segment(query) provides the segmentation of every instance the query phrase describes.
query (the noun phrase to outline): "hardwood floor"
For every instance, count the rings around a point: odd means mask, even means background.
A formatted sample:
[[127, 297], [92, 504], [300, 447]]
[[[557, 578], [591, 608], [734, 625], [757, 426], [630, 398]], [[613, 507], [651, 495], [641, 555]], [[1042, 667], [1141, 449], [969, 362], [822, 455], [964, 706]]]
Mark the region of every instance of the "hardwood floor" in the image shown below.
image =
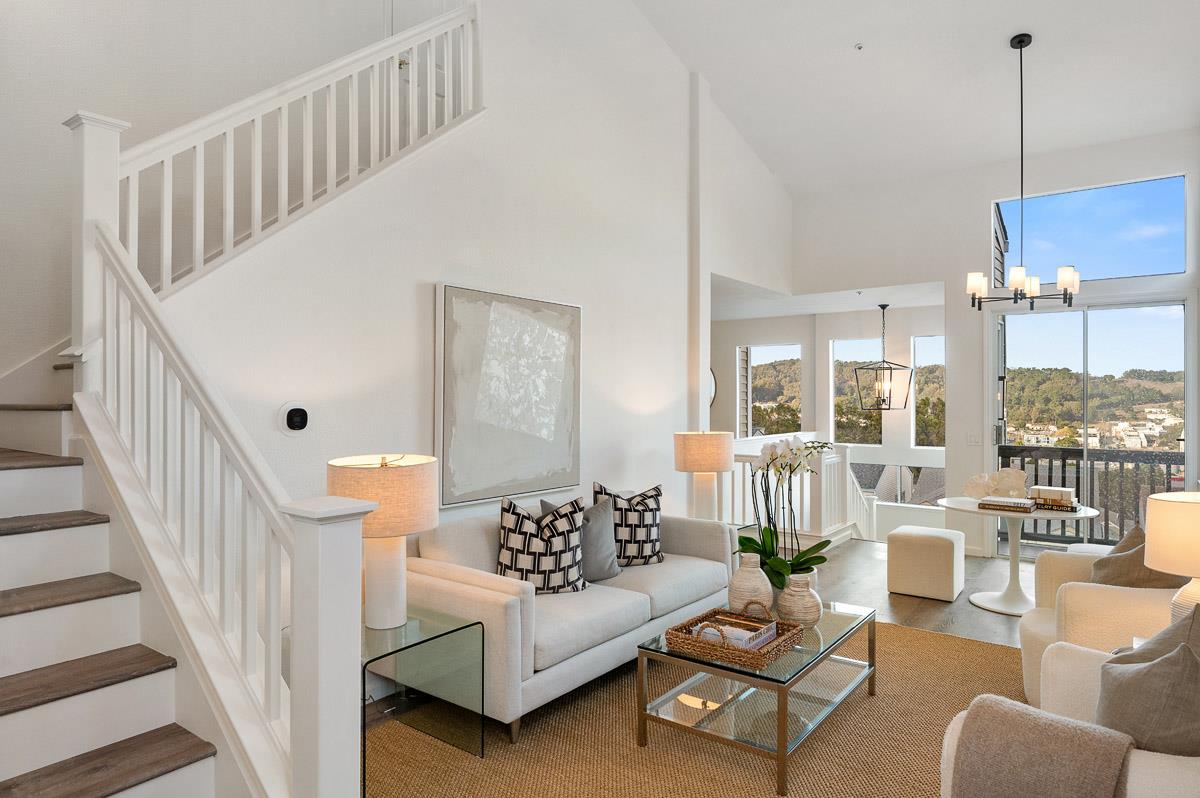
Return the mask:
[[[821, 567], [816, 590], [824, 600], [840, 601], [876, 608], [878, 621], [945, 633], [978, 640], [1018, 647], [1017, 627], [1019, 619], [983, 610], [969, 603], [968, 596], [977, 591], [1002, 590], [1008, 581], [1008, 559], [966, 558], [965, 587], [958, 599], [950, 603], [935, 600], [888, 593], [886, 583], [887, 545], [881, 542], [851, 540], [827, 552], [829, 561]], [[1021, 566], [1021, 581], [1026, 591], [1033, 595], [1033, 563], [1022, 561]]]

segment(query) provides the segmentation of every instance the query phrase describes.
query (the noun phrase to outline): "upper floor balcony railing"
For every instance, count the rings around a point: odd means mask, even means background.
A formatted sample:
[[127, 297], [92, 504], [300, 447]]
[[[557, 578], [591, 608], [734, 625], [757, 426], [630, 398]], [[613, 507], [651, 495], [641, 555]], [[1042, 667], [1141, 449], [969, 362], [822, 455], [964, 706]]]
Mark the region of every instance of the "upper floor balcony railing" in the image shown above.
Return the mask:
[[1086, 451], [1076, 447], [1002, 445], [997, 448], [1001, 466], [1021, 469], [1031, 476], [1034, 484], [1074, 488], [1078, 500], [1098, 509], [1101, 515], [1089, 521], [1026, 521], [1022, 534], [1025, 540], [1057, 543], [1093, 542], [1114, 544], [1133, 528], [1143, 523], [1145, 500], [1151, 493], [1184, 490], [1184, 452], [1162, 450], [1112, 449], [1090, 448]]

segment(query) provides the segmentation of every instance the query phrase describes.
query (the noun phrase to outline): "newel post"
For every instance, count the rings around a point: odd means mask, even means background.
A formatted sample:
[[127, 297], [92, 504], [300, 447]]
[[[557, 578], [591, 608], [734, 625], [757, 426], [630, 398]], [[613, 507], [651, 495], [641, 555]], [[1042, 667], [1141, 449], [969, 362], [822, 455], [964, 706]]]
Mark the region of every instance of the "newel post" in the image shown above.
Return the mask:
[[292, 565], [291, 740], [293, 794], [299, 798], [357, 795], [360, 789], [361, 653], [361, 612], [362, 518], [379, 506], [374, 502], [327, 496], [292, 503], [279, 508], [291, 520], [295, 535]]
[[72, 299], [71, 346], [68, 353], [85, 360], [74, 369], [75, 391], [93, 391], [99, 389], [100, 374], [95, 361], [88, 363], [86, 350], [102, 337], [102, 265], [95, 241], [95, 227], [97, 223], [107, 224], [114, 232], [119, 228], [119, 191], [120, 133], [129, 128], [129, 123], [80, 110], [63, 123], [73, 134], [73, 182], [71, 211], [72, 253], [71, 295]]

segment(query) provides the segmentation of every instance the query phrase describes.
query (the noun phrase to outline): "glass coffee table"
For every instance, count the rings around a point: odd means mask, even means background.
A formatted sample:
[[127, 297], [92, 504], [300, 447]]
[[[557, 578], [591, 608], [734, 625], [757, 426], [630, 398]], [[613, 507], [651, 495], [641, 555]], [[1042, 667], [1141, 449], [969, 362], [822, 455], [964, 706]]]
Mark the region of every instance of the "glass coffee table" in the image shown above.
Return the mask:
[[[754, 670], [669, 649], [664, 633], [639, 645], [637, 666], [638, 746], [648, 745], [648, 723], [653, 721], [746, 750], [775, 760], [778, 795], [787, 795], [787, 757], [839, 705], [865, 680], [869, 695], [875, 695], [875, 610], [837, 602], [825, 603], [823, 618], [806, 631], [801, 643], [762, 670]], [[651, 660], [669, 663], [691, 673], [687, 678], [656, 698], [649, 698], [648, 664]], [[866, 662], [837, 654], [844, 643], [866, 626], [868, 655]]]

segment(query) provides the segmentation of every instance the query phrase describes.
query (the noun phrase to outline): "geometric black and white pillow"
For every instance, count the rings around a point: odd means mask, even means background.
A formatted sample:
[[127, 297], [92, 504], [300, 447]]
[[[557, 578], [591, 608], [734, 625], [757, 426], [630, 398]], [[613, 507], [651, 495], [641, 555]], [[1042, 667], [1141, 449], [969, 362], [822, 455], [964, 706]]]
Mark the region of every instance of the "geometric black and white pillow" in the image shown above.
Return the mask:
[[581, 542], [583, 504], [581, 499], [576, 499], [536, 519], [526, 510], [505, 497], [501, 502], [500, 541], [497, 574], [529, 582], [534, 585], [536, 593], [580, 592], [588, 586], [583, 577]]
[[593, 483], [593, 503], [599, 503], [607, 497], [612, 503], [618, 566], [625, 567], [643, 565], [663, 561], [660, 536], [662, 485], [657, 486], [630, 497], [623, 497], [610, 491], [598, 483]]

